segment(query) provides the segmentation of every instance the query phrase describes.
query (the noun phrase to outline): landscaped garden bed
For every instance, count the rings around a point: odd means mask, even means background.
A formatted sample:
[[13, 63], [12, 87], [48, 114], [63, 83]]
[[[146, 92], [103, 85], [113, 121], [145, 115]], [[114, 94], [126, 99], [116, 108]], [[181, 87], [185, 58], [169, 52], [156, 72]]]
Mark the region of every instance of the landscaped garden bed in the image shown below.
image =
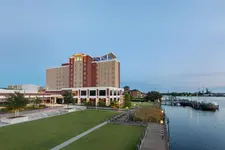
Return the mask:
[[64, 108], [64, 112], [65, 111], [70, 113], [71, 112], [73, 112], [77, 110], [74, 108]]
[[13, 124], [23, 122], [28, 121], [28, 117], [26, 116], [15, 116], [13, 117], [9, 117], [3, 118], [2, 117], [1, 122], [9, 124]]
[[163, 119], [164, 121], [164, 114], [161, 108], [160, 108], [153, 106], [148, 106], [144, 107], [141, 107], [137, 109], [134, 115], [134, 121], [138, 121], [151, 122], [160, 123]]

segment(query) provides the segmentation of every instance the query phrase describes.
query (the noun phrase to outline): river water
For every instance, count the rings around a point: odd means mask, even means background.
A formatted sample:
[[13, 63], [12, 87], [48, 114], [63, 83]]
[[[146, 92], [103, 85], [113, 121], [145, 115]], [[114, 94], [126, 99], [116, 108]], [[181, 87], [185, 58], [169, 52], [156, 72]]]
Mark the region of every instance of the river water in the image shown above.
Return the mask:
[[195, 110], [189, 107], [168, 106], [164, 106], [166, 113], [170, 120], [170, 128], [171, 146], [171, 150], [225, 150], [225, 97], [194, 97], [190, 98], [188, 99], [203, 101], [213, 101], [217, 102], [220, 106], [219, 110], [215, 112], [209, 112], [205, 111]]

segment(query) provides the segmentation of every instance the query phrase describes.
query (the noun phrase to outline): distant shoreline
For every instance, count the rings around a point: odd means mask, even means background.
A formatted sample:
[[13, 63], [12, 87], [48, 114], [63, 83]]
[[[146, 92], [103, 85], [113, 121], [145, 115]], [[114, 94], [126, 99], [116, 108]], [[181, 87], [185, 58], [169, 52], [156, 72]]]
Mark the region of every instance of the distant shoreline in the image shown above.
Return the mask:
[[[225, 95], [223, 96], [175, 96], [178, 97], [225, 97]], [[162, 95], [165, 96], [172, 96], [170, 95]]]

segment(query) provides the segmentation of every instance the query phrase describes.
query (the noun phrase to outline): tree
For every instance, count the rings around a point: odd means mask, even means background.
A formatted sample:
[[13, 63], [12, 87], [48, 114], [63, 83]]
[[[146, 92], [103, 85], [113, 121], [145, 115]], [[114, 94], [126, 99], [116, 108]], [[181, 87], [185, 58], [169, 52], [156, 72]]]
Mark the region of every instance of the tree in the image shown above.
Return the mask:
[[124, 86], [124, 89], [130, 89], [130, 87], [128, 86]]
[[33, 101], [33, 102], [35, 106], [39, 106], [40, 102], [41, 101], [39, 97], [36, 97]]
[[27, 100], [24, 96], [24, 94], [17, 92], [15, 94], [11, 94], [7, 99], [7, 107], [10, 111], [10, 109], [14, 111], [15, 113], [15, 118], [17, 115], [17, 111], [19, 114], [19, 110], [25, 107], [28, 103], [28, 98]]
[[67, 91], [63, 93], [64, 103], [68, 105], [67, 106], [71, 103], [73, 103], [73, 101], [74, 101], [72, 92]]
[[32, 104], [34, 106], [32, 107], [39, 106], [40, 102], [41, 101], [39, 97], [34, 97], [36, 98], [29, 98], [29, 101], [28, 99], [29, 104]]
[[126, 93], [125, 91], [124, 98], [124, 107], [130, 107], [131, 105], [131, 101], [130, 96], [127, 91]]
[[124, 92], [129, 92], [130, 88], [129, 86], [125, 86], [124, 88]]
[[148, 101], [151, 100], [149, 101], [154, 102], [156, 100], [160, 100], [161, 101], [162, 96], [159, 92], [155, 91], [150, 91], [152, 92], [148, 92], [145, 98], [147, 102]]

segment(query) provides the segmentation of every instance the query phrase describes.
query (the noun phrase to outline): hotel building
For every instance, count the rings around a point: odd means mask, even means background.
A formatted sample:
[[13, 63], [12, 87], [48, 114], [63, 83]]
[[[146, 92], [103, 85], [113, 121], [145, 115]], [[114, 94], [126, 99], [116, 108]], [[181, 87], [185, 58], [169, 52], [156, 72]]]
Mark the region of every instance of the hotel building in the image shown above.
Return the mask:
[[91, 87], [115, 87], [119, 88], [120, 86], [120, 63], [117, 59], [116, 61], [116, 56], [112, 53], [110, 53], [100, 57], [92, 57], [88, 55], [81, 53], [79, 54], [75, 54], [70, 57], [68, 63], [65, 63], [58, 67], [46, 69], [46, 89], [51, 90], [59, 90], [63, 88], [70, 88]]
[[67, 64], [65, 63], [58, 67], [46, 69], [46, 85], [47, 93], [61, 93], [64, 91], [71, 91], [73, 94], [75, 103], [80, 104], [86, 102], [91, 102], [96, 104], [100, 101], [104, 101], [108, 106], [111, 101], [119, 101], [119, 103], [122, 103], [123, 98], [122, 94], [124, 90], [120, 88], [120, 62], [115, 58], [117, 58], [113, 53], [109, 53], [103, 56], [95, 57], [81, 53], [72, 55], [69, 59]]
[[30, 86], [20, 88], [20, 90], [13, 90], [8, 90], [0, 89], [0, 102], [6, 102], [7, 97], [11, 94], [17, 92], [24, 93], [26, 98], [32, 98], [39, 97], [42, 103], [63, 103], [63, 96], [62, 96], [65, 91], [69, 91], [73, 94], [74, 102], [77, 104], [83, 104], [86, 102], [90, 102], [95, 105], [98, 105], [99, 101], [104, 102], [108, 107], [112, 101], [116, 101], [120, 104], [124, 103], [123, 102], [123, 90], [120, 86], [120, 61], [116, 60], [116, 56], [112, 53], [110, 53], [100, 57], [92, 57], [82, 53], [72, 55], [67, 62], [58, 67], [46, 69], [46, 89], [44, 92], [38, 88], [35, 88], [35, 90], [28, 90], [34, 88]]

